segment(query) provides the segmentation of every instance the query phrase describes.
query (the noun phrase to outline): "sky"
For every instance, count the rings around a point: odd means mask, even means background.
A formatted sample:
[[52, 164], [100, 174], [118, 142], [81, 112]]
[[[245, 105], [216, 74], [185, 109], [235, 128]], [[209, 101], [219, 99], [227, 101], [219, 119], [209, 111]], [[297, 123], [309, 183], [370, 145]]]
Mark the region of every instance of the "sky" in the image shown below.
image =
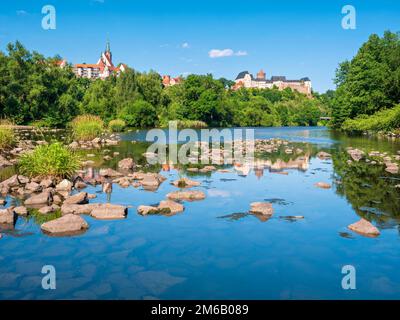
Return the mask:
[[[35, 50], [47, 56], [59, 55], [73, 63], [96, 63], [109, 37], [114, 64], [122, 62], [139, 71], [155, 70], [161, 74], [179, 75], [212, 73], [216, 78], [223, 77], [234, 80], [238, 73], [246, 70], [255, 75], [262, 67], [268, 77], [275, 75], [283, 75], [290, 79], [310, 77], [315, 91], [322, 92], [334, 88], [333, 79], [339, 63], [354, 56], [361, 45], [373, 32], [382, 35], [385, 30], [400, 31], [400, 0], [348, 0], [344, 1], [336, 0], [288, 0], [284, 1], [268, 0], [212, 0], [171, 0], [167, 1], [151, 0], [47, 0], [43, 1], [31, 0], [0, 0], [0, 50], [5, 51], [7, 43], [20, 40], [28, 50]], [[42, 28], [42, 8], [46, 5], [53, 5], [56, 11], [56, 30], [46, 30]], [[342, 29], [342, 8], [346, 5], [352, 5], [356, 10], [356, 29]]]

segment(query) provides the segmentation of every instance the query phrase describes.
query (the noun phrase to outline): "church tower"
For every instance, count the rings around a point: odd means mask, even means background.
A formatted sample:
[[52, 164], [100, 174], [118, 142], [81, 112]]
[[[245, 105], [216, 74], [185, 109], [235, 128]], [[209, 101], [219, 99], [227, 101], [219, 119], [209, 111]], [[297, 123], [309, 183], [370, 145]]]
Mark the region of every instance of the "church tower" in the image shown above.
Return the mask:
[[257, 74], [257, 79], [264, 80], [266, 79], [266, 75], [264, 71], [261, 69]]

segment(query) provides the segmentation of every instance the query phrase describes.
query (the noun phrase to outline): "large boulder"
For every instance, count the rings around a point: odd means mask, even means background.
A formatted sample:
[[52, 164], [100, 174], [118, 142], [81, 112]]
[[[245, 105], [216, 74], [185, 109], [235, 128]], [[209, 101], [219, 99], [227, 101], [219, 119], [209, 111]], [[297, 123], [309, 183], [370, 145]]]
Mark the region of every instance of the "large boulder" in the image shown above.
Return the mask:
[[32, 196], [26, 200], [25, 201], [25, 205], [29, 206], [33, 206], [46, 204], [50, 204], [52, 201], [52, 196], [51, 192], [45, 191], [47, 192], [43, 192], [40, 194]]
[[184, 206], [181, 204], [171, 200], [165, 200], [161, 201], [158, 207], [159, 208], [163, 210], [164, 209], [169, 209], [170, 211], [170, 213], [174, 214], [179, 212], [183, 212], [184, 210]]
[[118, 177], [123, 176], [123, 174], [110, 168], [106, 169], [102, 169], [99, 171], [99, 175], [103, 177]]
[[34, 182], [31, 182], [25, 185], [25, 191], [28, 193], [33, 193], [40, 192], [42, 188], [38, 183]]
[[360, 160], [364, 157], [364, 153], [363, 151], [358, 149], [349, 148], [348, 147], [347, 152], [351, 157], [354, 161], [358, 162]]
[[131, 158], [126, 158], [118, 162], [118, 168], [124, 170], [130, 170], [134, 169], [135, 165], [135, 163], [133, 159]]
[[17, 217], [14, 211], [14, 210], [10, 209], [4, 209], [0, 210], [0, 224], [14, 225], [16, 221]]
[[84, 204], [88, 203], [88, 196], [87, 192], [81, 192], [77, 194], [76, 194], [65, 199], [64, 204]]
[[45, 215], [48, 214], [54, 213], [55, 212], [61, 208], [57, 205], [53, 204], [49, 206], [45, 206], [39, 209], [38, 212]]
[[90, 214], [93, 217], [97, 219], [104, 220], [117, 219], [121, 219], [126, 218], [127, 212], [127, 208], [123, 206], [119, 205], [107, 204], [97, 204], [95, 205], [91, 205], [94, 207]]
[[26, 207], [23, 206], [19, 206], [14, 208], [14, 212], [19, 216], [26, 216], [28, 215], [28, 211]]
[[81, 233], [90, 227], [85, 220], [81, 217], [77, 215], [69, 214], [51, 221], [43, 223], [41, 226], [41, 228], [44, 232], [52, 235], [56, 235], [60, 236], [65, 235], [72, 235]]
[[17, 187], [21, 185], [21, 184], [18, 178], [18, 175], [15, 175], [6, 180], [1, 183], [3, 186], [7, 186], [9, 188]]
[[202, 200], [206, 197], [204, 192], [200, 191], [176, 191], [167, 194], [167, 198], [171, 200], [180, 200], [189, 201]]
[[77, 204], [66, 204], [64, 203], [61, 207], [61, 211], [62, 215], [73, 214], [78, 214], [76, 215], [83, 214], [89, 214], [92, 212], [93, 208], [93, 206], [88, 204], [79, 205]]
[[362, 217], [359, 221], [348, 226], [349, 229], [361, 235], [369, 237], [375, 237], [380, 235], [380, 231], [373, 225], [368, 221], [363, 218]]
[[70, 192], [72, 190], [73, 184], [72, 182], [66, 179], [64, 179], [56, 186], [56, 190], [59, 192], [62, 191], [66, 192]]
[[185, 177], [182, 178], [177, 180], [171, 183], [176, 187], [183, 188], [189, 188], [199, 186], [201, 183], [197, 181], [191, 180]]
[[159, 174], [155, 173], [148, 173], [141, 176], [140, 175], [140, 179], [138, 179], [143, 188], [147, 190], [156, 190], [163, 181], [167, 179], [163, 176]]
[[137, 212], [142, 215], [155, 214], [156, 214], [160, 213], [160, 209], [158, 207], [142, 205], [137, 208]]
[[393, 174], [397, 174], [399, 171], [399, 166], [395, 163], [388, 162], [387, 164], [386, 162], [386, 166], [385, 171], [390, 173]]
[[253, 202], [255, 203], [251, 203], [251, 206], [250, 213], [259, 214], [267, 216], [272, 216], [274, 211], [271, 203], [267, 202]]

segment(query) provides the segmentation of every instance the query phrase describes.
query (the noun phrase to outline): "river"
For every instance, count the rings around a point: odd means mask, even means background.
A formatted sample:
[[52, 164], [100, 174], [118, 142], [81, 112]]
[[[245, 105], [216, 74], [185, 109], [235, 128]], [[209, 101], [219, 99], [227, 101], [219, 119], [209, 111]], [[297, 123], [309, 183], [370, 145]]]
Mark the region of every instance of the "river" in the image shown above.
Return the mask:
[[[168, 179], [155, 191], [147, 191], [141, 188], [125, 188], [115, 185], [111, 196], [101, 193], [101, 187], [88, 187], [86, 191], [97, 194], [96, 202], [110, 202], [129, 206], [128, 216], [125, 220], [102, 221], [84, 217], [91, 227], [85, 234], [71, 237], [52, 237], [41, 233], [39, 222], [35, 217], [19, 218], [13, 230], [3, 230], [3, 236], [0, 240], [0, 299], [398, 299], [400, 295], [400, 247], [399, 227], [400, 207], [400, 176], [385, 172], [384, 167], [363, 161], [348, 163], [347, 147], [386, 152], [388, 156], [395, 156], [400, 147], [396, 141], [364, 137], [351, 137], [323, 128], [255, 128], [255, 139], [281, 138], [304, 144], [302, 148], [308, 150], [306, 160], [296, 160], [296, 154], [273, 154], [265, 156], [265, 168], [240, 174], [230, 166], [224, 168], [229, 172], [189, 173], [183, 169], [157, 168]], [[169, 183], [184, 175], [202, 183], [197, 189], [205, 192], [207, 198], [201, 201], [185, 202], [185, 212], [171, 216], [159, 215], [140, 216], [136, 213], [137, 206], [157, 204], [169, 192], [178, 190]], [[117, 161], [130, 156], [139, 164], [145, 163], [142, 153], [146, 152], [145, 131], [135, 131], [121, 135], [122, 140], [118, 146], [107, 147], [114, 156], [110, 161], [103, 161], [104, 150], [87, 150], [83, 154], [94, 154], [95, 167], [116, 167]], [[379, 228], [381, 235], [371, 238], [351, 232], [346, 226], [357, 221], [364, 216]], [[267, 201], [273, 204], [274, 214], [269, 220], [248, 213], [250, 202]], [[43, 265], [54, 265], [57, 276], [56, 290], [42, 290]], [[342, 289], [342, 267], [350, 264], [356, 269], [356, 290]], [[333, 159], [320, 159], [315, 155], [321, 150], [331, 153]], [[331, 189], [316, 188], [314, 184], [321, 181], [333, 184]], [[8, 206], [18, 204], [18, 200], [8, 196]], [[303, 216], [303, 219], [293, 219], [288, 216]]]

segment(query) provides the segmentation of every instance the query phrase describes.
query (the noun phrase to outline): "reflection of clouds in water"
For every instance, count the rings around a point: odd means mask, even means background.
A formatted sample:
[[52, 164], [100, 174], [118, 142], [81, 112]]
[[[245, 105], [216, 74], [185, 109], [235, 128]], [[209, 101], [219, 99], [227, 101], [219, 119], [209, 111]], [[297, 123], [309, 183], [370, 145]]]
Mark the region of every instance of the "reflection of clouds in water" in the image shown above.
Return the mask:
[[386, 277], [380, 277], [376, 279], [372, 279], [371, 290], [377, 293], [388, 294], [394, 294], [400, 292], [400, 286], [396, 283], [395, 283], [388, 278]]
[[221, 197], [226, 198], [231, 197], [231, 193], [228, 191], [216, 189], [212, 189], [208, 190], [208, 195], [211, 197]]

